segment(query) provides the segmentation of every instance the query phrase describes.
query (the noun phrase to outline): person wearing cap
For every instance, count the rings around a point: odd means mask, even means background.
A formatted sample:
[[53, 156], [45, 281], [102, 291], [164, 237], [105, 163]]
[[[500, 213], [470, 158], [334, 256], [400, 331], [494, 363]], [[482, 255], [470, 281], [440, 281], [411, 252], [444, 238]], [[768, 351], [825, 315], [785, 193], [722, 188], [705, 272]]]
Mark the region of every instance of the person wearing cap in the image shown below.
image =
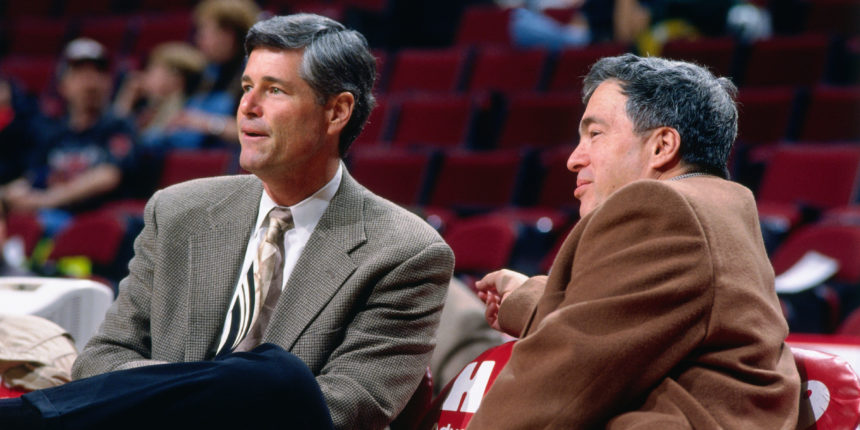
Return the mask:
[[72, 41], [65, 48], [58, 71], [58, 90], [65, 102], [65, 115], [58, 119], [44, 118], [33, 130], [38, 141], [34, 156], [24, 176], [0, 188], [0, 195], [4, 196], [13, 211], [37, 212], [48, 236], [55, 233], [67, 223], [75, 213], [97, 207], [119, 191], [124, 172], [132, 167], [133, 129], [129, 123], [111, 115], [108, 108], [112, 83], [109, 58], [104, 46], [92, 39], [80, 38]]

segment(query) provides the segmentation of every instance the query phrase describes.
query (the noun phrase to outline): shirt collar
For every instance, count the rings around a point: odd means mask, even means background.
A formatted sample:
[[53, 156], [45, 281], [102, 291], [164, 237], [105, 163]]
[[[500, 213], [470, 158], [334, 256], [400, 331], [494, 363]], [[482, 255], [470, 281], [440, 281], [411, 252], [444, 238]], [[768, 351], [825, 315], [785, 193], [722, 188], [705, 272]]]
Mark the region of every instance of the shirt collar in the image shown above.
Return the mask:
[[[303, 230], [312, 231], [320, 219], [339, 188], [343, 173], [343, 165], [341, 161], [333, 178], [326, 184], [309, 197], [302, 201], [294, 205], [288, 207], [292, 214], [294, 225], [296, 230]], [[271, 209], [278, 205], [274, 202], [264, 189], [261, 197], [255, 231], [262, 227], [267, 215]]]

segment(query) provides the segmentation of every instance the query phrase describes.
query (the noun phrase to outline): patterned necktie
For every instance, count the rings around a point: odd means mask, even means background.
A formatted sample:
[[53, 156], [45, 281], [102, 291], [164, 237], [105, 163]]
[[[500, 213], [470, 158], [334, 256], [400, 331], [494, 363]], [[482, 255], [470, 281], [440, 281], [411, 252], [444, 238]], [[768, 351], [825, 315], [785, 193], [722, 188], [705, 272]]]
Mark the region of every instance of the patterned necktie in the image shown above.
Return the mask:
[[268, 324], [273, 310], [281, 293], [283, 282], [284, 252], [284, 233], [293, 227], [292, 215], [288, 208], [275, 207], [268, 214], [269, 223], [264, 238], [259, 244], [254, 262], [240, 285], [241, 289], [232, 306], [229, 330], [225, 332], [226, 336], [219, 347], [219, 354], [233, 350], [238, 351], [248, 351], [259, 345], [264, 331]]

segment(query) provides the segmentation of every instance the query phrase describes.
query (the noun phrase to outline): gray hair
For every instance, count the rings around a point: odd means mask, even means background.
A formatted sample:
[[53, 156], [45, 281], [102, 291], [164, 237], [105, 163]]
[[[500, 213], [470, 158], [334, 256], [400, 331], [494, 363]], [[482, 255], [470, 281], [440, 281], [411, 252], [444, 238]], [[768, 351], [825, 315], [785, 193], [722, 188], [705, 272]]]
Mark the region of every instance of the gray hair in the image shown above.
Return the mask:
[[737, 133], [737, 120], [738, 116], [735, 100], [737, 89], [729, 79], [716, 77], [703, 67], [690, 63], [653, 57], [642, 58], [632, 54], [603, 58], [593, 65], [584, 80], [583, 101], [586, 105], [595, 90], [602, 82], [612, 79], [618, 80], [623, 93], [628, 97], [626, 112], [632, 122], [636, 133], [642, 133], [664, 125], [676, 129], [681, 137], [680, 157], [683, 161], [701, 171], [728, 178], [727, 159]]
[[348, 29], [340, 23], [322, 16], [311, 14], [296, 14], [285, 16], [277, 16], [256, 23], [249, 31], [246, 37], [244, 47], [248, 56], [254, 48], [263, 47], [287, 50], [303, 49], [300, 75], [316, 93], [319, 103], [323, 104], [332, 97], [343, 92], [350, 92], [355, 100], [352, 114], [340, 136], [339, 153], [343, 157], [351, 144], [361, 132], [375, 104], [375, 100], [372, 90], [376, 75], [376, 62], [368, 47], [366, 39], [356, 31]]

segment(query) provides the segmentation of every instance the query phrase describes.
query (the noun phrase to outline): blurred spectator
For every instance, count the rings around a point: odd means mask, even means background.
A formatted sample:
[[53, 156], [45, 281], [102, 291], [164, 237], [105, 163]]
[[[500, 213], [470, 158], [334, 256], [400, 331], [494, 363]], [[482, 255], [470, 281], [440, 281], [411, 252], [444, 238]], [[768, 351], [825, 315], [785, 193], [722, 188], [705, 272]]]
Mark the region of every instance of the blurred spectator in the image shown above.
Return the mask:
[[181, 42], [169, 42], [157, 46], [150, 54], [146, 68], [143, 72], [132, 74], [126, 79], [117, 96], [114, 106], [114, 112], [118, 117], [132, 117], [138, 131], [138, 143], [153, 148], [166, 148], [181, 146], [181, 142], [173, 143], [173, 137], [182, 140], [182, 133], [172, 133], [167, 129], [170, 122], [184, 109], [188, 96], [198, 83], [206, 61], [202, 53], [192, 46]]
[[32, 151], [33, 143], [31, 127], [33, 118], [38, 109], [35, 100], [28, 97], [9, 81], [0, 76], [0, 184], [4, 184], [21, 176], [24, 172], [28, 157]]
[[25, 175], [0, 189], [13, 211], [36, 211], [47, 235], [52, 235], [66, 224], [75, 212], [94, 208], [119, 192], [124, 172], [132, 167], [133, 132], [130, 124], [111, 115], [108, 111], [112, 83], [107, 52], [103, 46], [94, 40], [82, 38], [71, 41], [64, 51], [58, 72], [58, 90], [66, 105], [66, 116], [57, 120], [44, 119], [33, 131], [37, 133], [38, 147]]
[[171, 126], [191, 132], [185, 135], [181, 142], [174, 138], [174, 145], [185, 147], [217, 146], [225, 142], [238, 143], [238, 132], [235, 122], [235, 114], [241, 94], [241, 77], [244, 65], [243, 39], [248, 30], [258, 19], [260, 10], [252, 0], [205, 0], [198, 5], [194, 12], [196, 27], [195, 43], [206, 58], [208, 63], [204, 69], [199, 88], [189, 99], [185, 110], [177, 116]]
[[7, 276], [31, 276], [31, 273], [7, 261], [6, 254], [7, 232], [7, 218], [8, 208], [5, 200], [0, 199], [0, 277]]

